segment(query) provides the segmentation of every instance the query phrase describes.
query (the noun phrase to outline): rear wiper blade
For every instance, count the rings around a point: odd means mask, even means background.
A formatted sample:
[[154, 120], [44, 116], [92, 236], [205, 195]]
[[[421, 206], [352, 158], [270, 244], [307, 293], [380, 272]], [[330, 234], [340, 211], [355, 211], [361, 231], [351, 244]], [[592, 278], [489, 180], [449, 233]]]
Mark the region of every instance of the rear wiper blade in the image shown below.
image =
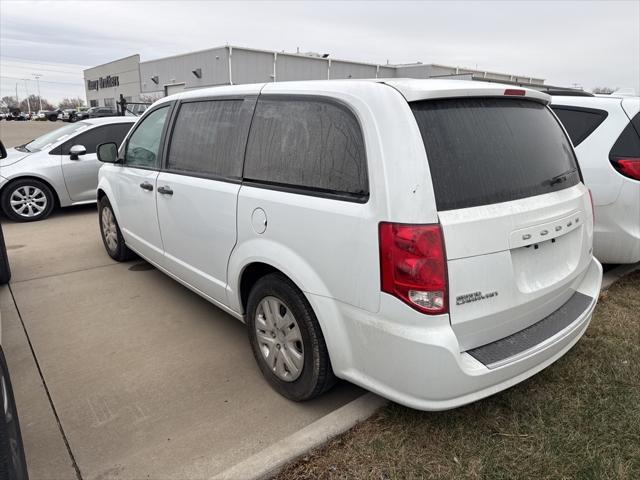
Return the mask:
[[553, 177], [549, 180], [550, 186], [554, 186], [555, 185], [563, 182], [567, 180], [567, 176], [577, 171], [577, 169], [576, 168], [572, 168], [558, 175]]

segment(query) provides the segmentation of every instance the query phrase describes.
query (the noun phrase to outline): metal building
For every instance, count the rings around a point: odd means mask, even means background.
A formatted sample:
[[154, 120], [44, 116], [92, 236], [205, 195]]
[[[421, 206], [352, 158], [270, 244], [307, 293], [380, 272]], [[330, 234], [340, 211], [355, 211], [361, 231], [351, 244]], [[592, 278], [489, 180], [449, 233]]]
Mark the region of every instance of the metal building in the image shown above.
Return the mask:
[[376, 64], [334, 59], [317, 53], [287, 53], [232, 46], [224, 46], [142, 62], [138, 54], [84, 70], [84, 76], [87, 101], [90, 106], [114, 106], [121, 93], [129, 102], [145, 101], [184, 90], [223, 85], [298, 80], [362, 78], [416, 78], [453, 77], [536, 86], [543, 86], [544, 79], [529, 76], [515, 75], [433, 64]]

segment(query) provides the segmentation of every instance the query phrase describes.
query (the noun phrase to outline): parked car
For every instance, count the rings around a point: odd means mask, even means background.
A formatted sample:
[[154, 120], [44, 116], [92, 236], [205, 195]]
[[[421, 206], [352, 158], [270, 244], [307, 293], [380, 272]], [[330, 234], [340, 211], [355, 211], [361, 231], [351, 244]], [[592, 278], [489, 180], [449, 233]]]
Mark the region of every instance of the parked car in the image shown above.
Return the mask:
[[[0, 438], [0, 478], [11, 480], [28, 480], [28, 473], [25, 458], [25, 453], [19, 423], [18, 414], [8, 369], [2, 345], [2, 338], [1, 312], [0, 314]], [[7, 252], [1, 224], [0, 225], [0, 285], [8, 283], [11, 277], [11, 273], [8, 261]], [[1, 141], [0, 144], [0, 161], [7, 157], [7, 153]]]
[[76, 120], [78, 121], [83, 120], [89, 118], [88, 107], [79, 107], [76, 112]]
[[553, 96], [552, 109], [561, 120], [571, 138], [587, 185], [592, 192], [595, 211], [594, 254], [602, 263], [634, 263], [640, 261], [640, 97], [633, 95], [613, 95], [592, 96]]
[[110, 107], [91, 107], [88, 111], [89, 118], [96, 118], [116, 116], [117, 112]]
[[76, 111], [75, 109], [64, 109], [61, 114], [60, 119], [65, 122], [69, 122], [73, 123], [77, 120]]
[[593, 214], [588, 190], [583, 183], [571, 144], [549, 106], [548, 94], [496, 84], [450, 80], [339, 81], [335, 80], [218, 87], [173, 95], [155, 103], [140, 119], [119, 148], [111, 143], [98, 146], [99, 159], [108, 163], [100, 169], [98, 190], [100, 230], [107, 254], [121, 262], [134, 252], [235, 317], [247, 323], [250, 343], [260, 370], [275, 389], [290, 400], [306, 400], [323, 393], [340, 377], [409, 407], [428, 410], [449, 409], [486, 397], [528, 378], [564, 355], [585, 332], [598, 298], [603, 270], [592, 254]]
[[97, 161], [96, 148], [98, 144], [110, 141], [120, 143], [137, 118], [130, 117], [116, 117], [101, 119], [92, 119], [63, 126], [23, 145], [8, 150], [8, 157], [0, 161], [0, 206], [6, 215], [13, 220], [25, 222], [44, 219], [51, 213], [55, 205], [63, 207], [80, 204], [95, 202], [98, 170], [101, 164]]

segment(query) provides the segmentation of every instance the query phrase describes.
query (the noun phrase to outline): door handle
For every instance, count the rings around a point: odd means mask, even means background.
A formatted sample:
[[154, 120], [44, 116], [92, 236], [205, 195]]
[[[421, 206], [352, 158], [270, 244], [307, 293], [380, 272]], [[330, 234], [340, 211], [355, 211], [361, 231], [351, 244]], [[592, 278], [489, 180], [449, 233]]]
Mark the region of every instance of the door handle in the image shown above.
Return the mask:
[[162, 186], [164, 187], [160, 187], [157, 189], [158, 193], [165, 195], [173, 195], [173, 191], [170, 187], [166, 186]]
[[140, 184], [140, 188], [145, 189], [143, 190], [152, 191], [153, 189], [153, 185], [147, 182], [144, 182]]

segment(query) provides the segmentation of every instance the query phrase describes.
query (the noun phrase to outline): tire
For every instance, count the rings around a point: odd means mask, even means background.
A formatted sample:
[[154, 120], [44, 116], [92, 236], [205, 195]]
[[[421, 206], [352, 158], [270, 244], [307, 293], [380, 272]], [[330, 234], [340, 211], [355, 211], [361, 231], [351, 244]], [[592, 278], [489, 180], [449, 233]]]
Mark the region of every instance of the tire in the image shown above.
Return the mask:
[[135, 255], [126, 245], [111, 205], [107, 197], [103, 196], [98, 203], [98, 217], [101, 237], [105, 248], [111, 258], [119, 262], [124, 262], [133, 258]]
[[[17, 409], [16, 410], [15, 400], [7, 367], [2, 349], [0, 346], [0, 401], [5, 404], [0, 413], [0, 479], [28, 480], [28, 474], [23, 443], [20, 428]], [[6, 403], [2, 400], [6, 399]]]
[[[249, 295], [247, 307], [247, 322], [249, 339], [254, 356], [262, 373], [272, 388], [285, 397], [294, 401], [305, 401], [317, 397], [332, 387], [336, 381], [323, 335], [314, 312], [303, 294], [291, 281], [281, 274], [275, 273], [264, 276], [256, 282]], [[280, 320], [273, 323], [269, 318]], [[272, 325], [279, 322], [279, 327]], [[273, 309], [279, 310], [274, 314]]]
[[6, 284], [10, 281], [11, 277], [11, 272], [5, 243], [2, 229], [0, 224], [0, 285]]
[[[55, 197], [50, 187], [43, 182], [36, 179], [26, 178], [28, 179], [19, 179], [12, 182], [4, 188], [0, 197], [0, 205], [4, 213], [11, 219], [17, 222], [29, 222], [42, 220], [48, 217], [54, 209], [55, 203]], [[12, 202], [22, 202], [12, 206]]]

